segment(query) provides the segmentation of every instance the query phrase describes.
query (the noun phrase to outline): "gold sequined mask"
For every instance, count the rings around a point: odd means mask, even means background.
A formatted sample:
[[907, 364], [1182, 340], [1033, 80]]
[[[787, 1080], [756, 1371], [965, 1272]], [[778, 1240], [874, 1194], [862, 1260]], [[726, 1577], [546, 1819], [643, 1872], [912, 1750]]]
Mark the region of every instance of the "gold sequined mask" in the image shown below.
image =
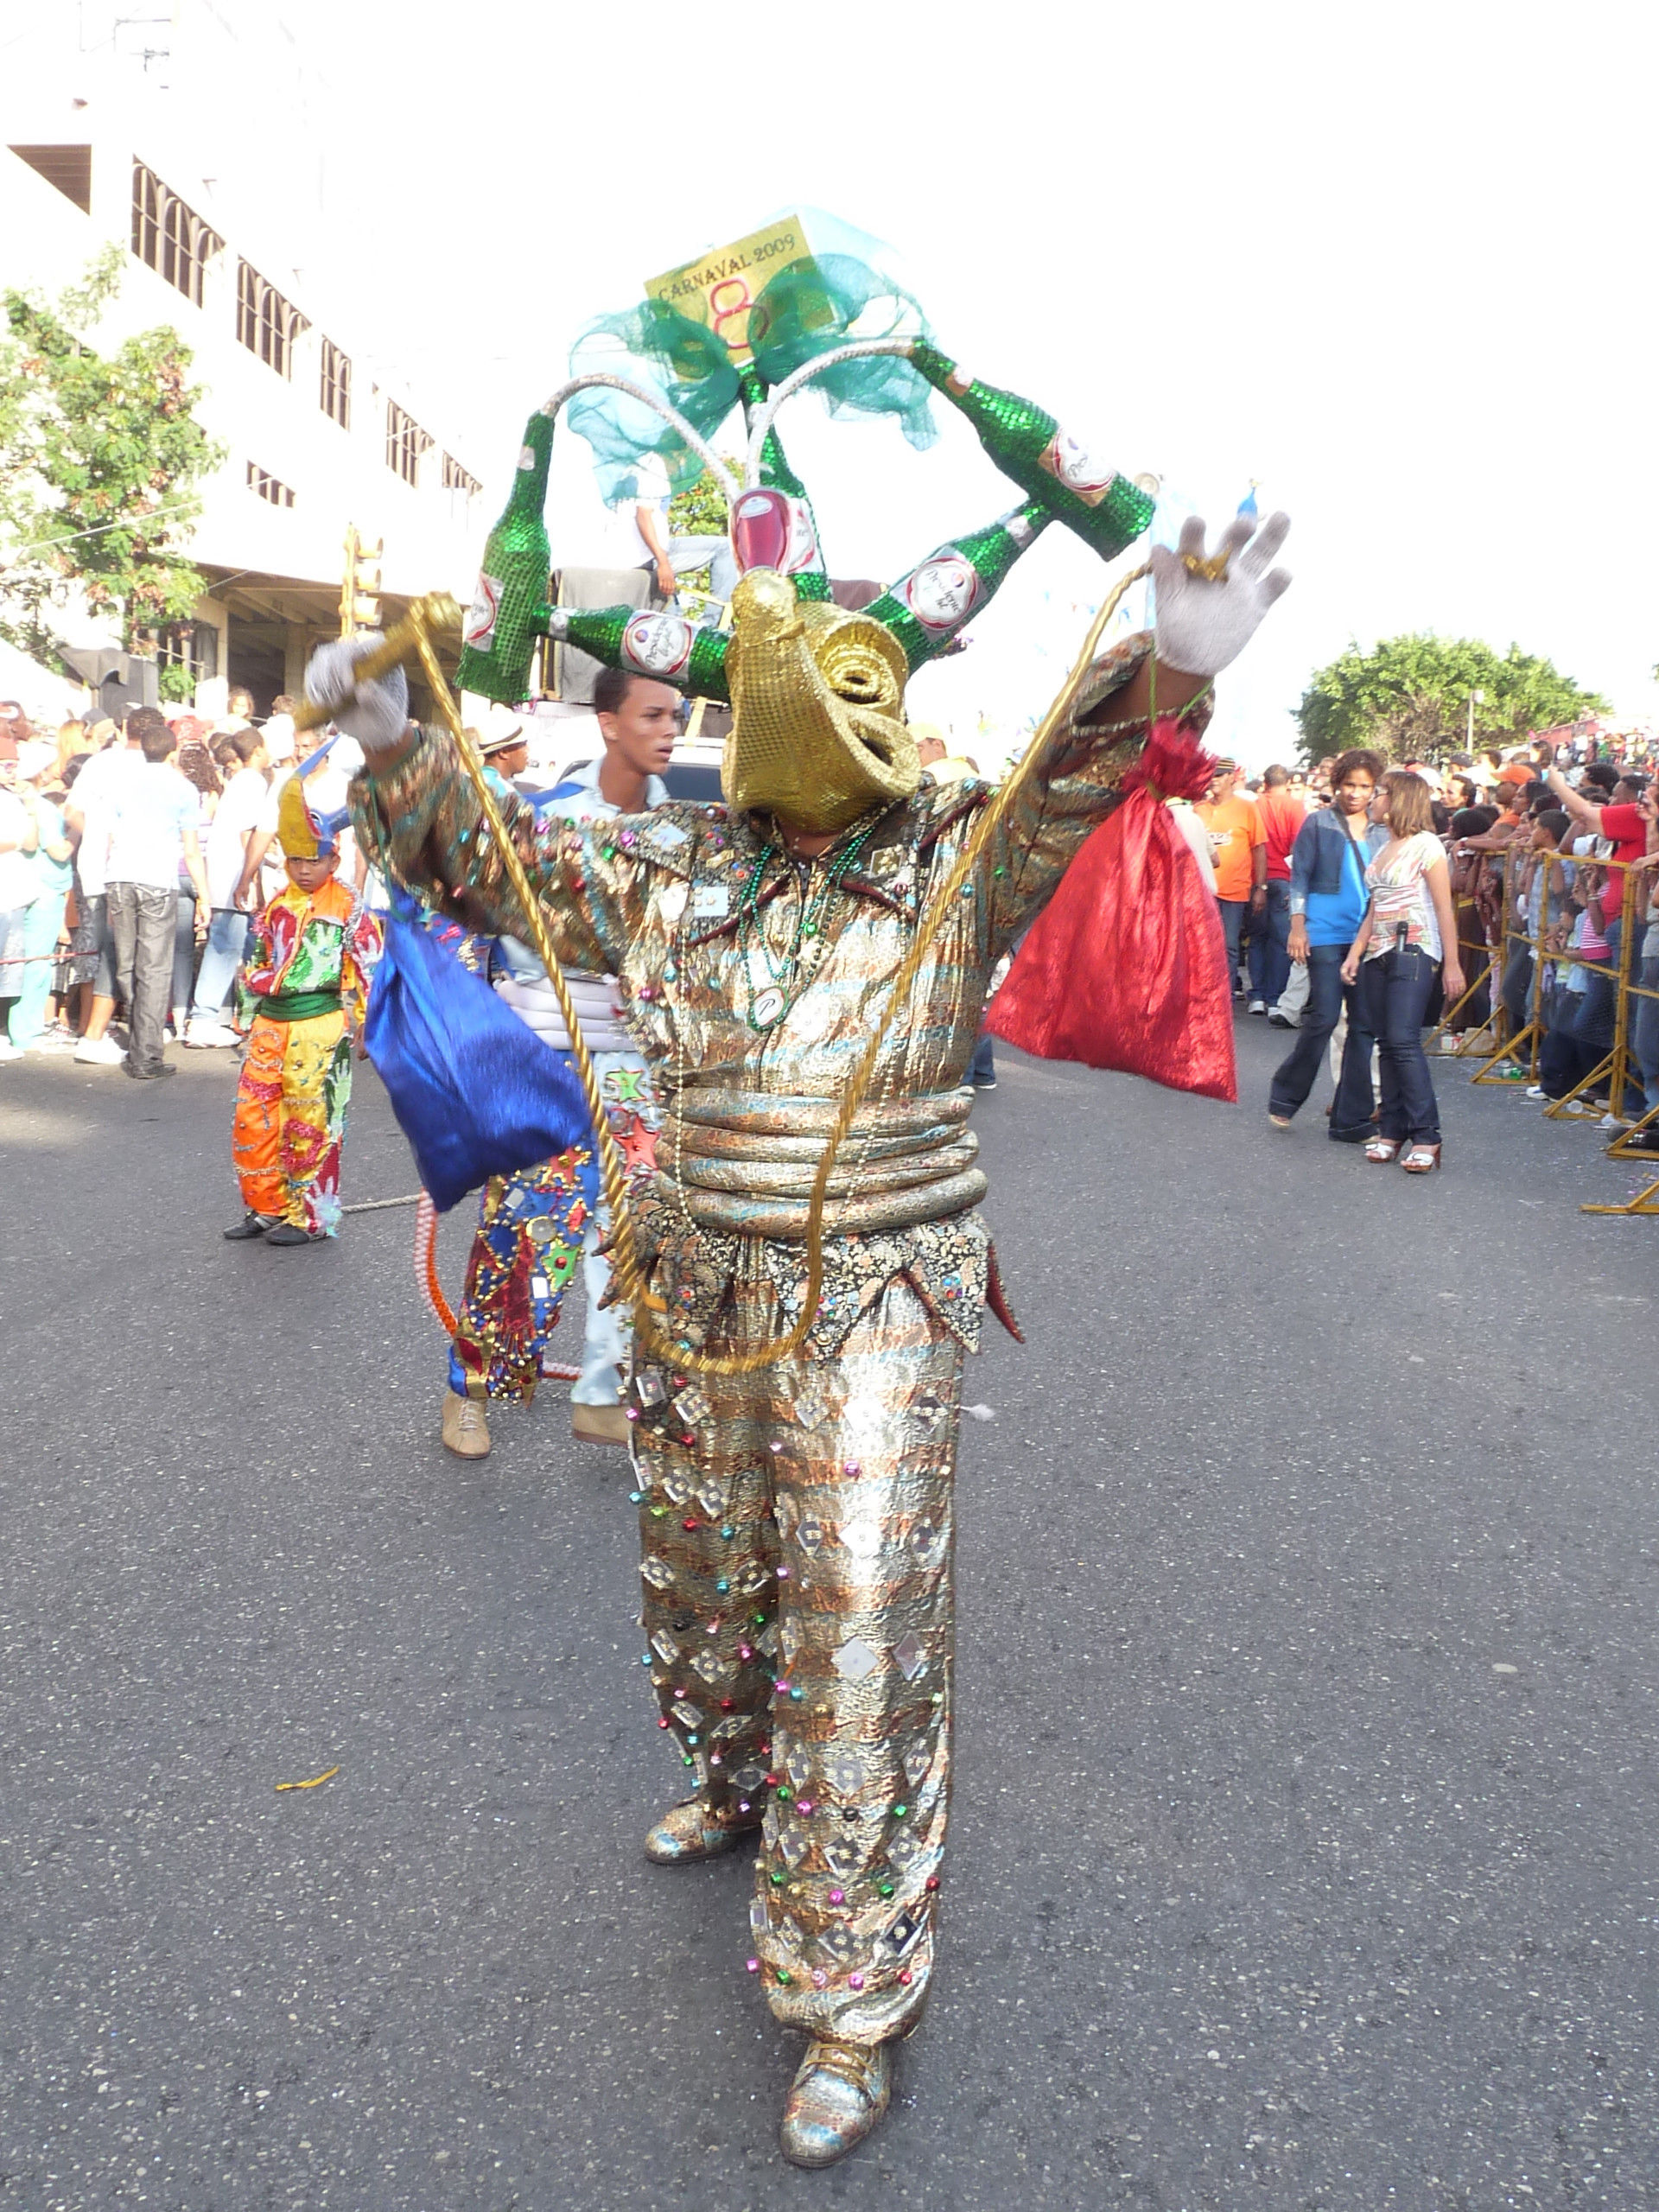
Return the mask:
[[906, 660], [902, 645], [880, 621], [823, 603], [798, 601], [788, 577], [759, 568], [741, 577], [732, 601], [734, 631], [727, 660], [734, 718], [722, 762], [722, 789], [729, 807], [770, 811], [790, 830], [819, 833], [838, 831], [877, 804], [893, 804], [914, 792], [921, 773], [915, 745], [903, 717]]

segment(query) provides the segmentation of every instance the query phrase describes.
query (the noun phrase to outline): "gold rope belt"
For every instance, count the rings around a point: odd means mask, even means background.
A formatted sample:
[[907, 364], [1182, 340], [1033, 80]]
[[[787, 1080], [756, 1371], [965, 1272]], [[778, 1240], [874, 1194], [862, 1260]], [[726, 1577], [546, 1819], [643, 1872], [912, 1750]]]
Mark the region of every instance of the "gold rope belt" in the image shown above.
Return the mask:
[[[671, 1205], [677, 1196], [697, 1226], [750, 1236], [801, 1240], [808, 1234], [812, 1191], [841, 1109], [841, 1100], [699, 1088], [683, 1090], [670, 1101], [657, 1148], [658, 1192]], [[855, 1116], [827, 1183], [825, 1233], [837, 1235], [887, 1231], [954, 1215], [979, 1202], [988, 1185], [977, 1165], [978, 1137], [964, 1127], [972, 1102], [954, 1093], [867, 1103]]]

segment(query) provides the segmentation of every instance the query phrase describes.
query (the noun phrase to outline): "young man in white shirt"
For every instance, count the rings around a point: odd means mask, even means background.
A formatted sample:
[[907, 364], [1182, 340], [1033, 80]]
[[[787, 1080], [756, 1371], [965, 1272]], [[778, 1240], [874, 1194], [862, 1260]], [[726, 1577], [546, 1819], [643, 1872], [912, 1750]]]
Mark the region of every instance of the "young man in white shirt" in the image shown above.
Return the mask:
[[657, 455], [648, 454], [635, 463], [633, 498], [618, 502], [613, 510], [619, 547], [617, 556], [622, 565], [649, 568], [658, 595], [665, 601], [676, 597], [679, 575], [710, 567], [711, 621], [717, 617], [718, 607], [729, 601], [737, 579], [728, 537], [721, 534], [677, 536], [671, 530], [669, 511], [671, 492], [665, 466]]
[[88, 760], [78, 778], [65, 813], [68, 826], [80, 839], [77, 866], [81, 907], [95, 934], [98, 960], [85, 1032], [76, 1046], [75, 1058], [83, 1064], [120, 1065], [125, 1057], [122, 1046], [105, 1033], [115, 1007], [117, 986], [113, 944], [109, 927], [104, 857], [107, 842], [109, 810], [122, 780], [143, 769], [143, 756], [130, 717], [127, 728], [114, 734]]
[[[270, 866], [281, 873], [264, 886], [265, 896], [272, 895], [287, 878], [276, 836], [282, 788], [296, 769], [290, 766], [285, 772], [279, 769], [270, 783], [260, 810], [247, 841], [241, 870], [232, 894], [232, 904], [247, 911], [264, 902], [255, 896], [262, 868]], [[305, 778], [304, 790], [308, 804], [319, 817], [337, 813], [346, 807], [350, 778], [330, 755]], [[353, 836], [348, 828], [339, 835], [340, 879], [361, 887], [364, 877]]]
[[229, 779], [221, 796], [207, 839], [206, 869], [213, 914], [196, 983], [184, 1042], [189, 1048], [232, 1047], [238, 1041], [237, 1033], [221, 1019], [225, 1003], [240, 961], [250, 923], [249, 914], [236, 904], [235, 896], [251, 838], [265, 811], [268, 792], [268, 761], [264, 735], [251, 727], [232, 733], [229, 740], [241, 765]]
[[164, 1030], [170, 995], [181, 862], [196, 890], [198, 930], [205, 934], [211, 901], [197, 834], [200, 804], [197, 789], [172, 766], [177, 739], [157, 710], [141, 708], [128, 719], [129, 735], [137, 734], [143, 760], [137, 771], [121, 779], [109, 808], [103, 863], [118, 982], [128, 1005], [130, 1039], [125, 1071], [137, 1080], [156, 1079], [176, 1072], [164, 1059]]

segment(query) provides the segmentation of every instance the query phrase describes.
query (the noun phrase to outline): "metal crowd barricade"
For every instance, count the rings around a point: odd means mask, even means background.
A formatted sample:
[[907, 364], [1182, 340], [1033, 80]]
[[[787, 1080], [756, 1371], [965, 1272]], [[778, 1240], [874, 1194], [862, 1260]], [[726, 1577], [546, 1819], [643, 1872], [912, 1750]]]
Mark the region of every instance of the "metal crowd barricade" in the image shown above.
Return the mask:
[[[1503, 1064], [1522, 1064], [1537, 1081], [1542, 1048], [1548, 1029], [1545, 982], [1547, 968], [1574, 966], [1609, 979], [1612, 986], [1613, 1024], [1611, 1045], [1571, 1090], [1547, 1103], [1543, 1111], [1551, 1119], [1585, 1118], [1573, 1110], [1587, 1094], [1605, 1090], [1611, 1113], [1622, 1120], [1628, 1090], [1643, 1083], [1632, 1051], [1634, 1017], [1640, 1001], [1659, 1001], [1659, 991], [1632, 979], [1640, 973], [1639, 944], [1645, 935], [1656, 855], [1635, 862], [1580, 861], [1622, 879], [1618, 960], [1587, 958], [1552, 942], [1552, 900], [1548, 882], [1537, 905], [1536, 926], [1529, 929], [1517, 911], [1518, 873], [1525, 854], [1513, 849], [1503, 855], [1503, 926], [1489, 972], [1492, 991], [1492, 1045], [1470, 1081], [1479, 1085], [1515, 1080], [1495, 1071]], [[1523, 1026], [1514, 1029], [1504, 989], [1511, 961], [1521, 947], [1531, 957]], [[1651, 1157], [1629, 1141], [1639, 1131], [1659, 1126], [1659, 1106], [1652, 1106], [1617, 1132], [1605, 1149], [1616, 1160]], [[1659, 1177], [1624, 1205], [1583, 1205], [1581, 1211], [1608, 1215], [1659, 1214]], [[1442, 1017], [1441, 1030], [1473, 995], [1477, 982]], [[1553, 868], [1570, 855], [1540, 854], [1536, 864]]]
[[[1459, 902], [1454, 899], [1454, 912], [1459, 923], [1458, 943], [1466, 981], [1465, 990], [1455, 1002], [1443, 1007], [1440, 1018], [1428, 1035], [1429, 1046], [1439, 1044], [1445, 1058], [1466, 1058], [1489, 1052], [1489, 1038], [1498, 1037], [1499, 1006], [1497, 986], [1501, 980], [1492, 964], [1492, 957], [1484, 931], [1475, 938], [1465, 935]], [[1459, 1031], [1452, 1027], [1457, 1016], [1472, 1005], [1484, 989], [1489, 993], [1487, 1016]], [[1448, 1052], [1444, 1040], [1449, 1037], [1455, 1039]]]

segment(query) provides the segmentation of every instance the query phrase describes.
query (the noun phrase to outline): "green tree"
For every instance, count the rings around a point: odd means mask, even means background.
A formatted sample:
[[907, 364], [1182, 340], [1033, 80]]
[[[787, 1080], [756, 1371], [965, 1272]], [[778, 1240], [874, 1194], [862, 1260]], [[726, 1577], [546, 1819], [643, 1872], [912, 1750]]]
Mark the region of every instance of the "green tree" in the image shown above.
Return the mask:
[[1472, 696], [1476, 746], [1520, 743], [1529, 733], [1607, 710], [1607, 701], [1557, 671], [1548, 660], [1523, 653], [1515, 644], [1502, 656], [1481, 641], [1417, 633], [1380, 641], [1370, 652], [1362, 653], [1356, 644], [1311, 677], [1297, 712], [1303, 753], [1310, 763], [1350, 747], [1365, 745], [1396, 759], [1439, 759], [1465, 748]]
[[35, 656], [55, 659], [60, 643], [54, 619], [77, 586], [93, 614], [112, 617], [129, 651], [151, 651], [158, 629], [190, 613], [205, 587], [202, 576], [178, 551], [200, 510], [197, 485], [225, 458], [194, 416], [201, 390], [188, 382], [193, 353], [166, 325], [142, 332], [105, 355], [85, 335], [119, 288], [124, 257], [113, 245], [91, 264], [82, 283], [67, 289], [54, 303], [7, 289], [0, 304], [0, 633]]

